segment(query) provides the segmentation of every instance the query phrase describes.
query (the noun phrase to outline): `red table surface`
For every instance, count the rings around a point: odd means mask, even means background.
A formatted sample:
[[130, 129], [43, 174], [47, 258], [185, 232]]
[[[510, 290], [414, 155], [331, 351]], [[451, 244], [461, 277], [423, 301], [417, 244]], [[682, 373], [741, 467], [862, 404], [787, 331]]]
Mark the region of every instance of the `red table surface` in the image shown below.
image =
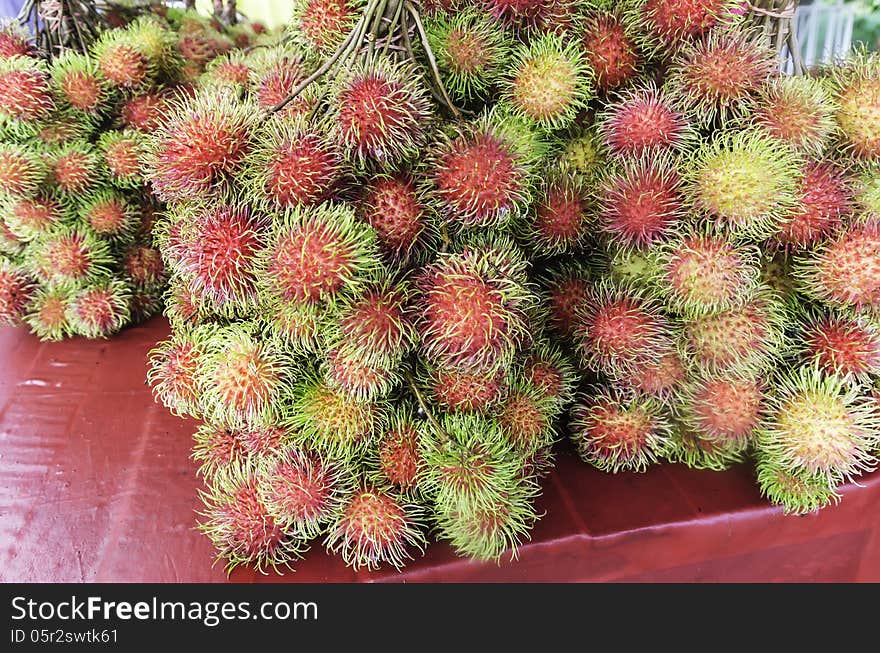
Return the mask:
[[[175, 418], [154, 402], [145, 381], [147, 351], [169, 333], [166, 321], [159, 317], [112, 340], [40, 343], [23, 329], [0, 328], [0, 581], [11, 582], [207, 582], [228, 580], [221, 564], [215, 564], [210, 542], [195, 529], [198, 507], [196, 469], [189, 457], [194, 422]], [[604, 474], [563, 452], [539, 502], [546, 513], [514, 562], [480, 563], [459, 559], [444, 543], [431, 543], [426, 554], [401, 571], [353, 572], [337, 557], [328, 556], [317, 542], [296, 569], [281, 576], [239, 569], [229, 577], [233, 582], [491, 581], [880, 581], [880, 473], [870, 474], [844, 489], [842, 504], [805, 517], [786, 516], [761, 499], [748, 464], [723, 473], [691, 470], [678, 465], [658, 465], [644, 474]]]

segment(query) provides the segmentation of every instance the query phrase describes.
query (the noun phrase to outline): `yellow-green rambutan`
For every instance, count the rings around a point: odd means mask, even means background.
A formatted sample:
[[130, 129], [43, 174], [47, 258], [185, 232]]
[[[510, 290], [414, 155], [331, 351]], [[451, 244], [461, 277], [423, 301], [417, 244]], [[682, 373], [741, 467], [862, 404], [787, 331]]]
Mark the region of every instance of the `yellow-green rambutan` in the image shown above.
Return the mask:
[[31, 197], [9, 197], [0, 201], [0, 218], [13, 236], [19, 241], [28, 242], [38, 238], [68, 217], [68, 213], [50, 194], [41, 194]]
[[58, 341], [73, 335], [73, 330], [68, 318], [68, 307], [75, 291], [73, 287], [65, 284], [57, 285], [44, 285], [38, 286], [30, 299], [24, 319], [30, 329], [40, 340], [49, 341]]
[[50, 72], [57, 95], [63, 105], [92, 118], [97, 117], [111, 108], [112, 88], [100, 72], [96, 63], [90, 56], [71, 51], [67, 51], [52, 61]]
[[49, 182], [61, 192], [60, 198], [71, 198], [80, 197], [85, 193], [96, 189], [104, 180], [104, 170], [101, 163], [101, 157], [92, 144], [84, 141], [66, 143], [53, 148], [47, 154], [49, 169]]
[[139, 225], [141, 217], [137, 210], [122, 194], [110, 188], [104, 187], [88, 196], [80, 205], [78, 209], [78, 217], [82, 224], [88, 227], [99, 237], [115, 241], [123, 240], [132, 236]]
[[578, 379], [574, 366], [567, 355], [558, 347], [549, 340], [540, 340], [522, 359], [518, 364], [517, 373], [521, 374], [523, 381], [546, 396], [554, 400], [560, 409], [568, 405], [574, 398], [575, 387]]
[[146, 149], [142, 139], [135, 131], [121, 131], [109, 130], [102, 132], [98, 140], [98, 148], [102, 156], [104, 165], [109, 173], [109, 179], [116, 186], [122, 188], [139, 188], [143, 186], [143, 160], [146, 153]]
[[327, 350], [324, 354], [322, 370], [329, 385], [357, 401], [372, 401], [387, 397], [401, 381], [398, 362], [365, 358], [360, 350], [343, 342]]
[[112, 252], [108, 243], [86, 228], [74, 227], [62, 224], [50, 230], [33, 243], [26, 254], [27, 267], [38, 280], [49, 283], [69, 283], [85, 285], [94, 280], [106, 276], [113, 262]]
[[412, 406], [408, 403], [403, 403], [390, 412], [388, 420], [382, 431], [377, 438], [370, 457], [371, 465], [375, 468], [368, 471], [378, 484], [389, 484], [400, 492], [413, 493], [419, 489], [421, 470], [424, 466], [421, 439], [421, 421], [416, 418]]
[[732, 465], [745, 461], [748, 450], [748, 443], [736, 438], [724, 439], [706, 437], [697, 432], [692, 430], [686, 425], [680, 422], [674, 422], [667, 447], [664, 453], [667, 460], [674, 463], [680, 463], [694, 469], [704, 469], [716, 471], [723, 471], [729, 469]]
[[880, 155], [880, 55], [858, 48], [843, 65], [832, 68], [832, 81], [836, 106], [836, 119], [844, 147], [856, 158], [864, 160], [876, 160]]
[[39, 151], [32, 147], [12, 142], [1, 142], [0, 147], [0, 197], [29, 197], [34, 195], [46, 177], [46, 167]]
[[513, 447], [524, 455], [528, 455], [551, 444], [554, 439], [553, 423], [560, 411], [558, 400], [542, 389], [523, 381], [519, 381], [510, 384], [503, 399], [493, 411], [493, 417]]
[[816, 511], [829, 505], [840, 503], [840, 497], [835, 488], [828, 480], [820, 475], [798, 472], [792, 472], [773, 462], [771, 458], [759, 456], [756, 467], [757, 481], [762, 495], [775, 505], [781, 506], [786, 514], [801, 515]]

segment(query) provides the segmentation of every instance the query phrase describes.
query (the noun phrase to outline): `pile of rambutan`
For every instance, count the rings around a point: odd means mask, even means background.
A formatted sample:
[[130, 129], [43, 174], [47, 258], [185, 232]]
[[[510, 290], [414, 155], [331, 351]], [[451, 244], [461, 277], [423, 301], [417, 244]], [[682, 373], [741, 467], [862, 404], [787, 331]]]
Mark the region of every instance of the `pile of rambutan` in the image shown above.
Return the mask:
[[149, 379], [157, 399], [176, 414], [200, 420], [193, 451], [204, 485], [200, 525], [230, 569], [243, 563], [261, 570], [292, 565], [317, 543], [356, 568], [400, 567], [436, 538], [461, 555], [490, 561], [514, 556], [539, 516], [540, 479], [553, 467], [554, 444], [571, 439], [584, 460], [606, 471], [640, 471], [662, 459], [715, 470], [755, 456], [758, 482], [770, 500], [798, 513], [835, 501], [839, 484], [874, 466], [880, 420], [871, 384], [880, 368], [880, 334], [872, 310], [880, 298], [880, 228], [877, 212], [879, 59], [863, 54], [819, 78], [779, 75], [776, 54], [746, 25], [741, 3], [727, 0], [521, 1], [298, 0], [288, 32], [278, 43], [218, 56], [149, 136], [146, 177], [164, 208], [153, 230], [170, 280], [165, 300], [173, 335], [152, 352]]
[[[167, 106], [187, 91], [185, 79], [198, 76], [212, 58], [235, 47], [231, 38], [216, 31], [209, 21], [192, 12], [169, 13], [161, 9], [160, 14], [147, 12], [123, 26], [102, 31], [84, 53], [71, 48], [44, 53], [33, 45], [33, 35], [15, 22], [0, 24], [0, 323], [27, 325], [40, 339], [55, 340], [74, 335], [93, 338], [110, 336], [126, 325], [158, 313], [165, 284], [164, 264], [152, 238], [152, 223], [159, 205], [145, 184], [143, 164], [146, 136], [161, 124]], [[197, 58], [189, 43], [199, 42]]]

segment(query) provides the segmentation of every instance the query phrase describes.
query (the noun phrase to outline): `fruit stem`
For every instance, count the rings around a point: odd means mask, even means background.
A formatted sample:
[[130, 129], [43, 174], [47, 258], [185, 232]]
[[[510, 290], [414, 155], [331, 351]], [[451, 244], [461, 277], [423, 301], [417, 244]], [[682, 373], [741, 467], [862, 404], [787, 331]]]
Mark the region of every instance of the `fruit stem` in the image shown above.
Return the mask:
[[435, 431], [448, 443], [453, 443], [452, 439], [445, 431], [430, 411], [425, 400], [410, 371], [406, 371], [404, 375], [416, 398], [420, 408]]
[[457, 119], [462, 115], [448, 95], [440, 75], [437, 63], [419, 14], [418, 10], [407, 0], [405, 0], [406, 9], [413, 19], [423, 47], [428, 58], [429, 66], [437, 86], [443, 97], [443, 101]]

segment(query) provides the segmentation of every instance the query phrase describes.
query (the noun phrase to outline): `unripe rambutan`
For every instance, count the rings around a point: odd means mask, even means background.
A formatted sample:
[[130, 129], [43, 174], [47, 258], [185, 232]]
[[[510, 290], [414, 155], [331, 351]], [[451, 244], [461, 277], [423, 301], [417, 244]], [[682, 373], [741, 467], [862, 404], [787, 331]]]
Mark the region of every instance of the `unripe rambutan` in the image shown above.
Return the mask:
[[665, 452], [665, 456], [670, 462], [683, 464], [694, 469], [704, 469], [716, 471], [723, 471], [729, 469], [734, 464], [743, 462], [746, 458], [747, 448], [748, 443], [736, 438], [728, 439], [710, 438], [690, 429], [687, 425], [677, 422], [673, 426], [668, 445]]
[[567, 357], [559, 348], [547, 341], [540, 341], [523, 359], [520, 366], [523, 381], [529, 385], [555, 401], [559, 408], [566, 406], [574, 397], [574, 392], [577, 376], [574, 367]]
[[120, 111], [120, 115], [123, 126], [147, 133], [153, 133], [161, 126], [170, 107], [170, 98], [167, 94], [157, 91], [150, 90], [130, 96], [123, 103]]
[[695, 152], [689, 163], [686, 176], [688, 192], [693, 206], [708, 217], [719, 229], [738, 235], [759, 239], [769, 236], [778, 228], [780, 222], [796, 205], [801, 169], [801, 160], [788, 146], [757, 131], [745, 130], [736, 132], [722, 132]]
[[285, 352], [271, 342], [262, 340], [252, 333], [253, 329], [248, 323], [239, 323], [220, 329], [206, 337], [200, 346], [203, 352], [200, 358], [201, 365], [196, 372], [201, 395], [200, 404], [207, 420], [237, 429], [258, 428], [275, 424], [279, 416], [282, 399], [295, 369]]
[[699, 439], [722, 442], [724, 447], [745, 448], [751, 443], [755, 430], [760, 424], [766, 413], [766, 386], [757, 376], [727, 374], [694, 378], [678, 394], [675, 406], [676, 417], [685, 425], [687, 431]]
[[525, 263], [511, 257], [505, 264], [507, 269], [500, 269], [487, 249], [476, 248], [460, 254], [443, 255], [426, 269], [421, 280], [422, 297], [418, 302], [419, 315], [417, 324], [421, 338], [421, 350], [428, 360], [441, 366], [476, 372], [506, 367], [528, 334], [528, 310], [538, 299], [525, 280]]
[[560, 166], [578, 176], [586, 182], [593, 180], [603, 169], [605, 162], [605, 149], [600, 138], [595, 129], [590, 128], [577, 130], [570, 134], [559, 143], [560, 151], [557, 159]]
[[691, 115], [703, 126], [711, 126], [717, 121], [724, 124], [731, 120], [745, 115], [754, 106], [754, 96], [776, 68], [774, 52], [760, 43], [752, 41], [747, 33], [735, 31], [715, 31], [692, 43], [686, 44], [673, 62], [666, 83], [672, 94]]
[[829, 505], [839, 503], [840, 497], [836, 492], [834, 485], [829, 484], [827, 480], [821, 476], [800, 472], [791, 472], [776, 464], [769, 457], [761, 456], [758, 460], [756, 468], [757, 481], [762, 495], [775, 505], [780, 505], [786, 514], [800, 515], [816, 511]]
[[647, 360], [630, 371], [626, 378], [619, 380], [624, 389], [641, 393], [650, 397], [666, 400], [682, 385], [686, 377], [686, 371], [680, 354], [675, 351], [671, 351], [654, 360]]
[[362, 402], [351, 398], [347, 393], [334, 389], [323, 378], [306, 375], [300, 378], [292, 393], [292, 407], [286, 419], [287, 423], [294, 428], [305, 445], [332, 456], [347, 458], [363, 451], [375, 433], [380, 430], [385, 420], [384, 405], [374, 402]]
[[664, 46], [669, 47], [702, 35], [731, 16], [732, 10], [738, 3], [734, 0], [643, 0], [638, 5], [638, 14], [651, 38], [657, 40]]
[[665, 304], [678, 313], [691, 317], [717, 313], [729, 310], [741, 304], [758, 285], [760, 271], [758, 266], [759, 254], [756, 248], [746, 245], [736, 245], [730, 238], [705, 234], [695, 230], [665, 244], [660, 255], [661, 269], [658, 287]]
[[163, 201], [184, 200], [227, 196], [233, 176], [239, 171], [252, 145], [252, 130], [259, 117], [259, 112], [249, 102], [241, 101], [222, 90], [212, 93], [203, 92], [176, 104], [173, 113], [158, 128], [152, 142], [152, 152], [149, 158], [147, 175], [157, 196]]
[[290, 24], [296, 39], [308, 49], [327, 54], [331, 53], [345, 38], [354, 27], [363, 12], [364, 0], [294, 0]]
[[155, 288], [164, 281], [164, 265], [159, 250], [148, 245], [136, 243], [126, 248], [121, 254], [121, 268], [134, 287], [140, 289]]
[[815, 365], [826, 374], [834, 374], [859, 381], [867, 381], [870, 377], [880, 374], [880, 327], [871, 319], [865, 316], [837, 311], [809, 314], [804, 321], [803, 328], [797, 339], [801, 346], [800, 357], [804, 363]]
[[353, 490], [351, 473], [339, 462], [329, 458], [324, 458], [313, 452], [289, 446], [282, 456], [268, 462], [258, 484], [259, 493], [270, 514], [283, 525], [285, 532], [307, 540], [317, 537], [331, 520], [339, 514]]
[[143, 54], [151, 71], [157, 74], [163, 73], [172, 76], [176, 73], [181, 63], [178, 54], [178, 35], [168, 27], [166, 22], [153, 16], [144, 15], [137, 18], [127, 25], [125, 31], [128, 38], [138, 51]]
[[424, 465], [421, 447], [421, 436], [418, 423], [414, 420], [412, 408], [407, 404], [403, 404], [391, 413], [388, 423], [377, 440], [373, 457], [376, 468], [375, 478], [378, 484], [387, 483], [400, 491], [409, 493], [417, 490], [420, 479], [420, 470]]
[[527, 45], [521, 45], [512, 55], [508, 79], [505, 83], [502, 98], [518, 116], [531, 125], [550, 130], [563, 128], [570, 125], [581, 109], [585, 107], [593, 96], [593, 75], [578, 44], [552, 33], [534, 37]]
[[598, 213], [603, 230], [612, 240], [627, 248], [646, 248], [666, 239], [673, 233], [684, 215], [684, 208], [682, 180], [672, 160], [667, 157], [643, 155], [634, 160], [625, 160], [605, 173], [600, 190], [599, 209]]
[[69, 50], [53, 61], [51, 69], [51, 76], [61, 100], [75, 110], [89, 115], [95, 116], [108, 106], [110, 99], [110, 91], [106, 81], [99, 72], [96, 63], [89, 57]]
[[808, 161], [804, 168], [796, 205], [784, 219], [775, 237], [782, 245], [795, 248], [803, 248], [817, 244], [829, 237], [835, 232], [852, 211], [854, 205], [852, 191], [842, 170], [828, 161]]
[[571, 410], [571, 436], [582, 459], [601, 470], [610, 472], [629, 471], [643, 472], [649, 465], [656, 463], [667, 447], [670, 428], [670, 424], [661, 404], [652, 398], [643, 397], [625, 398], [611, 391], [602, 391], [588, 400], [581, 400]]
[[206, 492], [200, 490], [200, 495], [205, 505], [200, 514], [204, 521], [199, 523], [199, 529], [209, 537], [218, 551], [218, 559], [225, 558], [227, 573], [242, 564], [253, 565], [259, 572], [271, 567], [277, 571], [279, 566], [288, 566], [294, 560], [301, 558], [305, 543], [300, 539], [285, 532], [281, 523], [273, 517], [260, 495], [259, 487], [264, 473], [249, 467], [231, 470], [217, 476]]
[[861, 399], [858, 387], [850, 382], [839, 377], [823, 375], [816, 367], [804, 367], [780, 376], [769, 404], [769, 417], [757, 434], [757, 449], [770, 461], [792, 474], [807, 474], [823, 478], [832, 486], [874, 469], [877, 461], [873, 453], [878, 443], [878, 415], [871, 404]]
[[94, 279], [105, 276], [113, 260], [109, 244], [89, 230], [64, 226], [61, 226], [49, 232], [33, 243], [27, 254], [28, 267], [39, 280], [50, 283], [56, 282], [61, 283], [67, 282], [83, 285]]
[[101, 134], [98, 143], [99, 149], [103, 157], [103, 161], [109, 173], [110, 179], [114, 185], [127, 188], [134, 187], [141, 187], [143, 183], [143, 159], [145, 152], [144, 143], [132, 132], [106, 131]]
[[647, 288], [654, 289], [658, 280], [662, 275], [662, 261], [658, 255], [659, 248], [646, 248], [641, 250], [618, 245], [613, 242], [609, 242], [605, 251], [598, 252], [604, 259], [603, 263], [611, 282], [619, 286], [643, 290]]
[[549, 307], [549, 318], [551, 326], [566, 340], [572, 340], [578, 323], [576, 315], [579, 307], [588, 301], [592, 285], [591, 276], [587, 268], [577, 265], [564, 265], [556, 269], [552, 270], [541, 280], [542, 292], [545, 302]]
[[647, 361], [654, 360], [671, 349], [671, 330], [659, 306], [643, 298], [636, 291], [616, 289], [606, 285], [593, 288], [585, 302], [577, 308], [575, 337], [578, 353], [585, 367], [602, 372], [614, 378], [627, 376], [631, 370], [643, 365]]
[[131, 235], [136, 228], [140, 218], [135, 207], [130, 204], [121, 193], [106, 188], [100, 190], [89, 196], [79, 209], [79, 219], [85, 224], [96, 234], [100, 237], [112, 240], [123, 239]]
[[275, 219], [268, 244], [261, 257], [261, 276], [265, 291], [279, 303], [310, 303], [336, 300], [343, 289], [354, 293], [362, 283], [370, 280], [380, 267], [375, 234], [372, 229], [357, 220], [352, 209], [345, 205], [326, 203], [318, 206], [289, 209]]
[[260, 316], [266, 336], [277, 340], [293, 352], [315, 355], [324, 351], [323, 332], [333, 308], [320, 302], [301, 303], [293, 301], [275, 303], [276, 298], [272, 297], [273, 308], [271, 312]]
[[216, 312], [224, 315], [244, 312], [256, 304], [258, 296], [258, 257], [264, 249], [264, 226], [247, 205], [234, 206], [219, 205], [205, 208], [194, 208], [195, 212], [186, 228], [184, 247], [177, 269], [196, 293]]
[[90, 283], [74, 293], [67, 307], [67, 320], [73, 333], [88, 338], [106, 338], [116, 333], [129, 321], [130, 315], [129, 305], [131, 290], [127, 283], [118, 278], [109, 278]]
[[794, 275], [799, 279], [801, 290], [822, 302], [836, 307], [873, 308], [880, 306], [880, 224], [875, 220], [870, 220], [864, 224], [853, 224], [847, 227], [832, 240], [827, 241], [817, 250], [805, 258], [795, 270]]
[[574, 175], [564, 172], [559, 172], [545, 177], [532, 209], [528, 214], [525, 228], [524, 241], [537, 252], [543, 255], [550, 255], [575, 250], [586, 238], [591, 225], [592, 212], [585, 185]]
[[359, 351], [343, 342], [327, 351], [324, 355], [322, 369], [329, 384], [353, 399], [360, 401], [372, 401], [386, 397], [400, 381], [400, 376], [397, 362], [363, 358]]
[[792, 264], [793, 260], [790, 252], [783, 249], [762, 252], [761, 271], [761, 283], [773, 290], [778, 296], [784, 300], [794, 295], [796, 283], [792, 273], [793, 268]]
[[25, 320], [30, 329], [40, 340], [49, 341], [59, 341], [73, 334], [68, 318], [68, 307], [75, 289], [63, 284], [61, 285], [43, 285], [36, 289], [28, 304]]
[[275, 119], [263, 126], [257, 137], [252, 151], [243, 166], [247, 186], [250, 194], [270, 207], [286, 207], [305, 206], [320, 203], [331, 198], [338, 189], [343, 172], [340, 154], [335, 146], [322, 131], [303, 121]]
[[381, 251], [393, 262], [405, 262], [418, 255], [433, 237], [433, 216], [430, 209], [427, 196], [412, 177], [404, 173], [397, 173], [393, 175], [379, 175], [371, 178], [364, 188], [358, 207], [359, 216], [376, 231]]
[[743, 305], [712, 315], [708, 315], [688, 320], [684, 323], [683, 344], [690, 360], [700, 369], [710, 372], [756, 372], [768, 367], [776, 355], [780, 353], [785, 342], [784, 331], [787, 320], [781, 303], [765, 288], [761, 288]]
[[4, 258], [0, 258], [0, 324], [11, 325], [16, 325], [21, 322], [35, 289], [33, 282], [22, 268], [10, 262]]
[[554, 437], [553, 422], [560, 411], [558, 402], [544, 391], [525, 382], [518, 382], [510, 385], [504, 399], [493, 412], [493, 416], [513, 447], [524, 455], [530, 454], [551, 444]]
[[[203, 366], [202, 358], [204, 351], [205, 337], [198, 333], [178, 329], [173, 334], [172, 338], [158, 343], [149, 353], [149, 366], [147, 377], [155, 399], [167, 407], [172, 414], [182, 417], [186, 416], [201, 417], [200, 401], [199, 374]], [[207, 330], [214, 331], [209, 326]]]
[[429, 43], [434, 53], [445, 87], [454, 98], [467, 101], [484, 97], [500, 80], [510, 55], [511, 39], [505, 29], [483, 12], [473, 7], [467, 7], [462, 10], [449, 13], [439, 12], [426, 22], [425, 27]]
[[2, 142], [0, 146], [0, 197], [4, 196], [27, 197], [33, 195], [45, 178], [46, 172], [45, 167], [37, 151], [27, 146], [9, 142]]
[[585, 26], [581, 44], [588, 64], [595, 74], [596, 83], [600, 90], [607, 91], [622, 86], [636, 75], [642, 63], [642, 57], [636, 42], [632, 28], [619, 13], [600, 11], [592, 11], [587, 13]]
[[47, 119], [34, 126], [36, 139], [42, 144], [50, 146], [61, 146], [68, 142], [89, 140], [94, 127], [91, 123], [71, 110], [60, 112], [55, 112]]
[[880, 56], [876, 53], [869, 53], [862, 49], [856, 51], [845, 64], [834, 68], [832, 74], [837, 108], [836, 117], [839, 129], [842, 134], [844, 144], [854, 157], [866, 160], [876, 160], [880, 155]]
[[0, 59], [5, 59], [17, 56], [27, 57], [31, 57], [36, 54], [36, 50], [34, 46], [31, 42], [31, 37], [28, 31], [21, 26], [17, 21], [5, 20], [0, 23]]
[[0, 203], [0, 216], [6, 226], [15, 238], [23, 242], [34, 240], [49, 230], [66, 216], [60, 205], [49, 195], [38, 195], [30, 198], [8, 198]]
[[858, 177], [855, 182], [854, 190], [856, 199], [859, 205], [865, 209], [867, 214], [880, 214], [880, 162], [863, 166]]
[[49, 154], [50, 175], [52, 183], [64, 193], [73, 196], [79, 196], [86, 192], [95, 188], [100, 182], [102, 173], [100, 156], [88, 142], [74, 142], [60, 146]]
[[434, 154], [432, 161], [434, 190], [444, 219], [465, 226], [490, 226], [508, 223], [524, 213], [532, 200], [533, 164], [543, 153], [544, 147], [533, 132], [520, 122], [496, 113], [489, 113], [468, 124], [454, 127], [454, 133], [446, 137]]
[[335, 522], [330, 526], [324, 543], [330, 553], [339, 553], [345, 562], [354, 569], [377, 570], [384, 562], [399, 569], [405, 565], [407, 560], [413, 559], [411, 549], [425, 550], [426, 542], [423, 533], [424, 512], [421, 507], [384, 490], [367, 486], [354, 491], [342, 508]]
[[408, 63], [396, 63], [381, 57], [375, 57], [369, 61], [353, 66], [337, 84], [332, 102], [331, 114], [328, 118], [331, 133], [348, 159], [360, 167], [371, 165], [382, 167], [392, 166], [417, 155], [426, 142], [427, 137], [425, 128], [432, 115], [428, 92], [422, 84], [420, 74]]
[[816, 156], [822, 153], [835, 129], [834, 107], [830, 94], [820, 81], [810, 77], [797, 75], [792, 76], [781, 75], [771, 79], [760, 91], [758, 102], [753, 114], [753, 122], [771, 136], [784, 142], [799, 152]]
[[103, 33], [101, 38], [93, 45], [91, 54], [103, 76], [113, 85], [122, 89], [129, 90], [136, 89], [145, 85], [151, 78], [150, 63], [145, 55], [133, 40], [128, 32], [123, 30], [108, 30]]
[[638, 156], [644, 153], [654, 154], [665, 151], [683, 151], [696, 139], [696, 133], [688, 118], [668, 96], [667, 92], [649, 84], [625, 91], [603, 109], [597, 118], [599, 132], [604, 143], [610, 152], [619, 156]]
[[55, 106], [50, 87], [50, 79], [44, 64], [35, 58], [16, 56], [8, 59], [0, 59], [0, 117], [27, 122], [34, 122], [48, 116]]

